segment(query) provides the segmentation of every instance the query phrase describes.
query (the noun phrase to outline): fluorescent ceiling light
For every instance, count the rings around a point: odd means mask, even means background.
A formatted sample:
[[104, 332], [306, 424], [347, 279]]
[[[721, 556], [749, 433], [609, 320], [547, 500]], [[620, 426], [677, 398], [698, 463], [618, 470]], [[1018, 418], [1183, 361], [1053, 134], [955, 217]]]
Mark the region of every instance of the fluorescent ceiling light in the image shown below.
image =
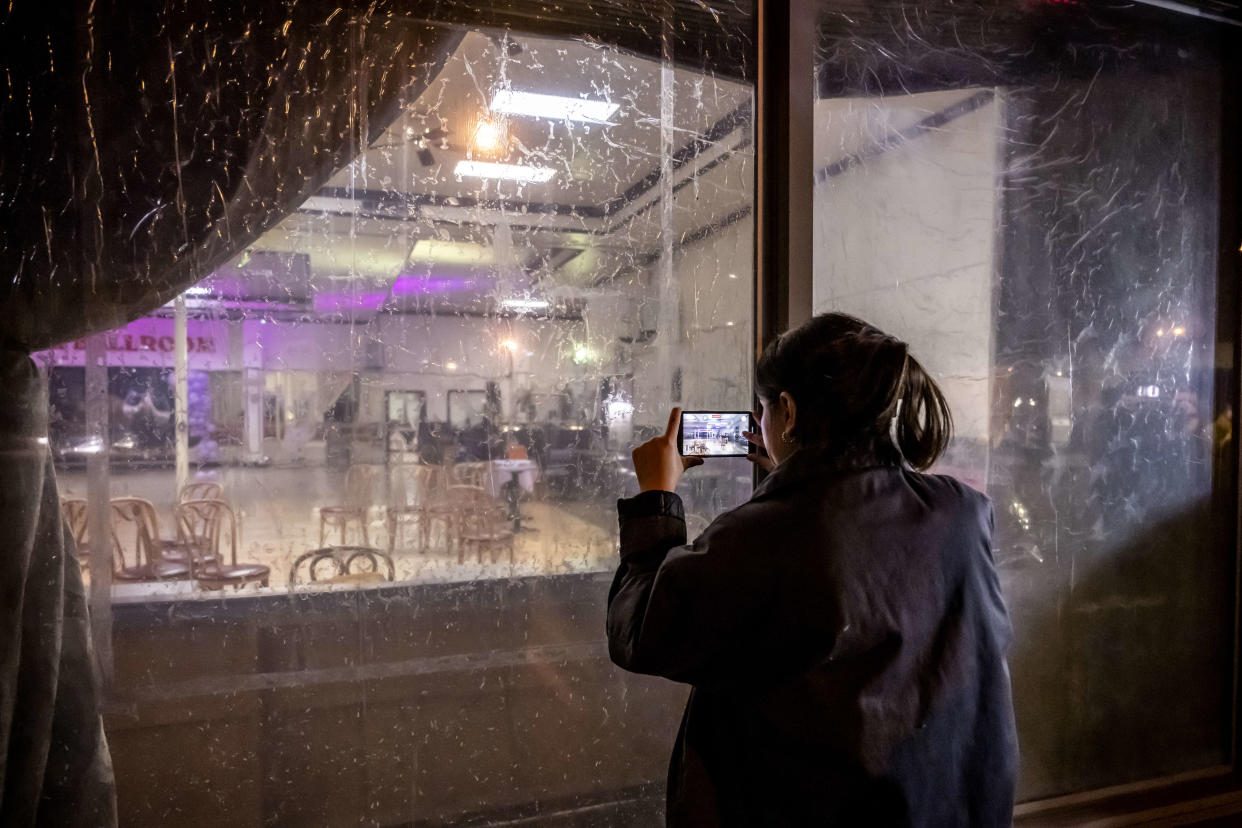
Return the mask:
[[494, 112], [554, 120], [570, 120], [597, 123], [606, 122], [619, 108], [619, 104], [596, 100], [566, 97], [505, 89], [497, 91], [489, 108]]
[[467, 160], [458, 161], [453, 173], [458, 177], [467, 176], [492, 179], [502, 179], [526, 182], [543, 183], [551, 179], [555, 173], [552, 168]]
[[409, 261], [461, 264], [490, 264], [493, 260], [493, 251], [489, 246], [473, 243], [421, 239], [416, 242], [409, 256]]
[[521, 299], [505, 299], [500, 303], [503, 308], [515, 310], [542, 310], [549, 308], [549, 302], [545, 300]]
[[[360, 212], [362, 204], [357, 200], [347, 198], [316, 196], [311, 196], [304, 201], [298, 209], [304, 211], [339, 213], [351, 214]], [[244, 266], [244, 263], [239, 263], [239, 267]]]

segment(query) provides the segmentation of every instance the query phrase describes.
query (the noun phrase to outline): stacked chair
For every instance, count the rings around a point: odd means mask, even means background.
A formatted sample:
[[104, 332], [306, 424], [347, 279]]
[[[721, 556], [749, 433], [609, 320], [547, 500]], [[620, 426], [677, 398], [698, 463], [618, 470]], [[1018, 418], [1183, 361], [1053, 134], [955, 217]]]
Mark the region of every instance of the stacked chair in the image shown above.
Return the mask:
[[[266, 587], [269, 583], [270, 567], [256, 563], [237, 563], [237, 527], [234, 512], [226, 501], [215, 499], [185, 501], [177, 505], [176, 514], [181, 541], [189, 552], [191, 576], [203, 587], [209, 589], [221, 589], [226, 586], [240, 587], [251, 582]], [[223, 546], [228, 543], [228, 563], [224, 563]]]

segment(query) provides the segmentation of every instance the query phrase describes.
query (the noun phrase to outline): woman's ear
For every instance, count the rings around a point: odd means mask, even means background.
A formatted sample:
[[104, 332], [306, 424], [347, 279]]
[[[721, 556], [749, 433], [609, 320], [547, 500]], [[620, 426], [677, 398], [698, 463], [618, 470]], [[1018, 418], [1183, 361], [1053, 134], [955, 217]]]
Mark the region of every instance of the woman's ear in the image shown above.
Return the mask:
[[796, 402], [788, 392], [781, 392], [780, 397], [780, 402], [785, 414], [785, 426], [782, 431], [786, 434], [791, 434], [796, 427]]

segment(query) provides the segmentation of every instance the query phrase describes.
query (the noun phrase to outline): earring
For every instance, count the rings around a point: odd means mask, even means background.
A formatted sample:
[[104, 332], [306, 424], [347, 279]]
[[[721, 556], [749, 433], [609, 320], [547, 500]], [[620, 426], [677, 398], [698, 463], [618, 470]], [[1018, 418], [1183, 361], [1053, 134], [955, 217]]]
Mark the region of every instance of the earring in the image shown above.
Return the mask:
[[792, 440], [790, 432], [782, 432], [782, 442], [786, 444], [792, 444], [793, 440]]

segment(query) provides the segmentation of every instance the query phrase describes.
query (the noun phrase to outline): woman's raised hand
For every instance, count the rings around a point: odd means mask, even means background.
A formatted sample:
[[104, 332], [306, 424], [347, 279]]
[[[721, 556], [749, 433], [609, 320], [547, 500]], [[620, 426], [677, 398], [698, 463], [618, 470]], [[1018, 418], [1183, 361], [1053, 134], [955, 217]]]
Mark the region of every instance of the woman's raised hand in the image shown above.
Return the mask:
[[682, 409], [675, 407], [671, 412], [666, 432], [638, 446], [632, 453], [632, 457], [641, 492], [656, 490], [672, 492], [686, 469], [704, 463], [701, 457], [682, 457], [678, 450], [677, 439]]
[[[761, 468], [769, 472], [775, 467], [775, 463], [767, 453], [761, 432], [742, 431], [742, 434], [758, 449], [764, 453], [758, 451], [747, 455], [747, 459]], [[759, 418], [755, 416], [756, 422]]]

